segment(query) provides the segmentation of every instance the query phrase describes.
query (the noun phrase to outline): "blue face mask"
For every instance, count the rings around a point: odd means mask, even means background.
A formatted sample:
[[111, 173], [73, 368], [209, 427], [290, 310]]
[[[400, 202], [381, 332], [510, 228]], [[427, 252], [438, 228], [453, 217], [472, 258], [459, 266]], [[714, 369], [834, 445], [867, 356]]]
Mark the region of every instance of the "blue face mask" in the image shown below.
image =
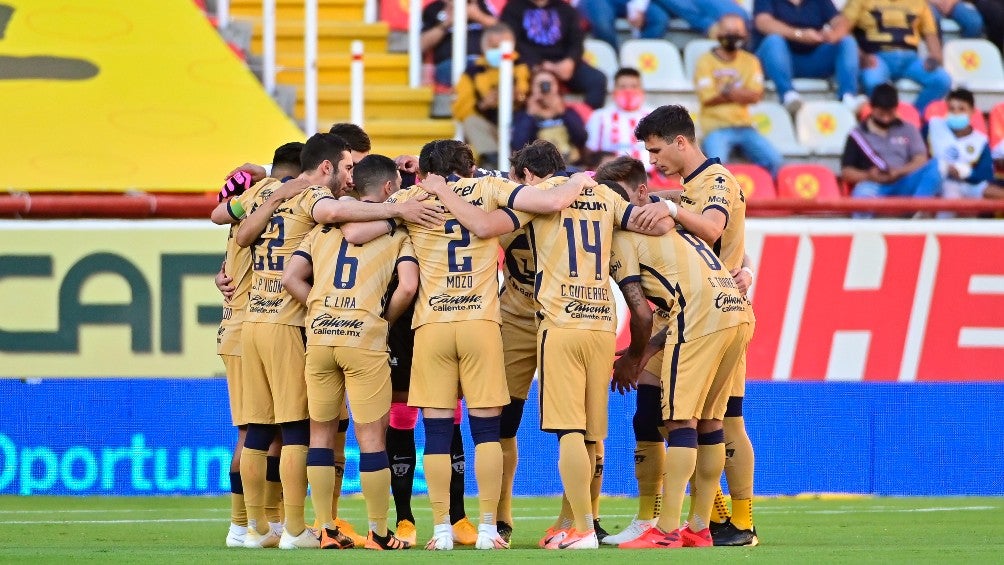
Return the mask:
[[970, 116], [966, 114], [948, 114], [945, 119], [946, 125], [951, 129], [957, 131], [967, 129], [970, 125]]
[[490, 67], [495, 68], [499, 68], [503, 59], [503, 54], [501, 49], [496, 48], [494, 49], [489, 49], [485, 51], [485, 57], [486, 61]]

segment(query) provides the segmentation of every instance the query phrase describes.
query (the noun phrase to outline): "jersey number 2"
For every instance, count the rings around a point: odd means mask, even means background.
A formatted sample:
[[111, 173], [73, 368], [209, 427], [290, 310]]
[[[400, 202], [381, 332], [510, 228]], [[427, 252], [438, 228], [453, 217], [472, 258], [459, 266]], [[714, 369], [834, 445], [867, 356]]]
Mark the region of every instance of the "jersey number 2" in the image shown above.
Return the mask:
[[466, 247], [471, 244], [470, 232], [455, 219], [445, 221], [444, 228], [446, 234], [451, 234], [458, 229], [460, 234], [460, 239], [448, 242], [448, 254], [449, 272], [470, 272], [472, 269], [472, 258], [468, 256], [457, 258], [457, 250]]

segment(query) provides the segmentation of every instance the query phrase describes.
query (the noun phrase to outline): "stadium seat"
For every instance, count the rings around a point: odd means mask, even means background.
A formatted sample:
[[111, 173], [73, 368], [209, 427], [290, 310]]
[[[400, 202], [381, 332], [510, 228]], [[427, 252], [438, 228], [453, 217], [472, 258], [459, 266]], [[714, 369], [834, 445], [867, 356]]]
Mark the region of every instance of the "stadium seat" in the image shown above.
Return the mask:
[[589, 105], [581, 101], [574, 102], [566, 101], [566, 107], [575, 111], [580, 117], [584, 124], [588, 122], [593, 110]]
[[608, 82], [608, 89], [612, 89], [613, 83], [613, 75], [619, 67], [617, 55], [612, 46], [605, 42], [594, 38], [587, 38], [584, 42], [584, 51], [583, 58], [585, 62], [601, 71], [607, 76]]
[[697, 60], [703, 55], [719, 44], [717, 41], [709, 39], [695, 39], [688, 42], [684, 49], [684, 64], [686, 77], [692, 82]]
[[806, 148], [816, 155], [841, 155], [846, 142], [847, 135], [856, 124], [856, 119], [849, 109], [841, 102], [833, 101], [807, 101], [797, 113], [795, 123], [798, 140]]
[[[924, 121], [927, 122], [934, 117], [943, 117], [947, 115], [947, 104], [945, 100], [937, 100], [930, 103], [925, 110], [924, 115]], [[976, 130], [984, 133], [988, 133], [988, 129], [987, 122], [983, 114], [978, 108], [974, 108], [970, 119], [972, 127]]]
[[842, 195], [835, 176], [831, 170], [821, 165], [809, 164], [796, 164], [783, 166], [778, 173], [777, 193], [779, 198], [792, 198], [812, 200], [838, 198]]
[[681, 57], [677, 48], [667, 41], [654, 39], [632, 39], [624, 42], [620, 50], [620, 62], [622, 67], [633, 67], [641, 72], [643, 86], [646, 91], [693, 92], [692, 82], [685, 76]]
[[762, 167], [752, 164], [730, 164], [725, 167], [733, 174], [740, 185], [744, 195], [747, 200], [754, 199], [777, 199], [777, 194], [776, 188], [769, 172]]
[[989, 113], [989, 135], [991, 146], [994, 147], [1002, 140], [1004, 140], [1004, 102], [994, 106]]
[[[912, 125], [920, 129], [922, 126], [922, 121], [918, 111], [913, 105], [902, 100], [897, 107], [897, 114], [901, 120]], [[871, 114], [872, 109], [870, 103], [866, 103], [861, 106], [857, 119], [864, 120]], [[928, 110], [935, 104], [928, 105]], [[937, 101], [943, 105], [944, 101]]]
[[944, 48], [944, 62], [945, 68], [952, 78], [955, 85], [964, 87], [975, 92], [992, 92], [999, 93], [1004, 92], [1004, 66], [999, 49], [989, 41], [982, 39], [954, 39], [946, 42]]
[[780, 104], [773, 102], [761, 102], [750, 107], [750, 112], [754, 127], [771, 142], [782, 155], [794, 157], [806, 157], [810, 155], [810, 151], [801, 145], [796, 138], [790, 115]]

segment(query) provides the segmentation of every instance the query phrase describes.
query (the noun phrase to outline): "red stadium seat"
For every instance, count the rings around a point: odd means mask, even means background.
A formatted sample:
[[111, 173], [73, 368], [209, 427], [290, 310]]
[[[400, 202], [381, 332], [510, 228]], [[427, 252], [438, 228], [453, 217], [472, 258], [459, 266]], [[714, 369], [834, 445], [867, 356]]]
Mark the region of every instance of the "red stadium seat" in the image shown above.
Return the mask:
[[584, 124], [588, 122], [593, 110], [589, 105], [584, 102], [566, 102], [566, 107], [573, 109], [581, 118]]
[[777, 187], [779, 198], [795, 198], [808, 200], [838, 198], [842, 195], [834, 173], [829, 169], [820, 165], [805, 164], [807, 165], [786, 165], [779, 171]]
[[[945, 100], [937, 100], [930, 103], [925, 110], [924, 115], [924, 121], [927, 122], [934, 117], [943, 117], [947, 115], [947, 104]], [[971, 117], [971, 125], [976, 130], [988, 134], [988, 129], [987, 122], [983, 114], [978, 108], [974, 108]]]
[[772, 178], [769, 172], [760, 166], [752, 164], [729, 164], [725, 165], [738, 181], [747, 200], [754, 199], [777, 199], [777, 191]]
[[[900, 102], [897, 108], [897, 113], [900, 119], [907, 123], [914, 125], [918, 129], [922, 127], [921, 117], [915, 107], [911, 104], [904, 102]], [[860, 120], [866, 119], [871, 114], [871, 107], [869, 103], [864, 103], [857, 114]]]
[[1000, 103], [993, 107], [989, 113], [989, 135], [991, 146], [994, 147], [1004, 138], [1004, 103]]

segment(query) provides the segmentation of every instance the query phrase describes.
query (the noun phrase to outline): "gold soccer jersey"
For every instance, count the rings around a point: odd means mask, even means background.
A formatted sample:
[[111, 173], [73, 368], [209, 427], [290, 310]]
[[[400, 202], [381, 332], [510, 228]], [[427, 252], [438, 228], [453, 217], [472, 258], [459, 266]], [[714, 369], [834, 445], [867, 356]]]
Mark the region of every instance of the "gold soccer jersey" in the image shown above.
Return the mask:
[[618, 283], [637, 281], [641, 283], [645, 294], [658, 308], [669, 312], [670, 320], [667, 343], [688, 342], [712, 333], [750, 321], [750, 305], [738, 290], [732, 277], [712, 251], [702, 240], [685, 231], [674, 231], [662, 237], [653, 237], [627, 232], [614, 233], [611, 275]]
[[717, 209], [726, 215], [726, 224], [720, 239], [713, 244], [713, 251], [722, 261], [727, 272], [741, 268], [745, 252], [745, 220], [746, 204], [745, 197], [738, 182], [734, 177], [720, 162], [719, 158], [709, 158], [706, 162], [683, 180], [684, 191], [681, 196], [681, 206], [697, 214], [701, 214], [708, 209]]
[[763, 72], [759, 59], [751, 53], [739, 50], [735, 61], [722, 61], [712, 51], [702, 55], [697, 61], [694, 73], [695, 90], [702, 105], [700, 111], [700, 125], [704, 134], [721, 128], [751, 126], [752, 122], [747, 104], [733, 103], [718, 104], [713, 106], [704, 106], [704, 102], [718, 96], [726, 84], [759, 92], [763, 92]]
[[389, 285], [400, 260], [414, 260], [410, 239], [402, 229], [362, 245], [353, 245], [346, 241], [340, 230], [332, 226], [316, 226], [304, 239], [295, 255], [301, 255], [313, 264], [314, 283], [308, 297], [306, 324], [307, 345], [343, 346], [385, 352], [387, 348], [388, 325], [382, 315]]
[[[489, 320], [500, 324], [498, 272], [498, 238], [482, 239], [472, 234], [447, 212], [447, 220], [443, 225], [429, 229], [416, 224], [407, 224], [414, 250], [420, 266], [421, 279], [412, 327], [417, 328], [425, 324], [461, 320]], [[500, 207], [512, 216], [514, 228], [519, 228], [530, 216], [504, 208], [509, 202], [510, 195], [522, 185], [497, 177], [483, 177], [475, 179], [463, 179], [449, 185], [464, 200], [489, 212]], [[403, 202], [424, 192], [419, 185], [393, 194], [387, 202]]]
[[919, 45], [921, 36], [938, 33], [928, 0], [850, 0], [842, 11], [849, 21], [861, 50], [867, 53], [873, 53], [883, 50], [915, 50]]
[[609, 283], [609, 266], [612, 232], [615, 227], [626, 227], [633, 206], [603, 184], [590, 188], [585, 188], [572, 205], [558, 213], [536, 216], [526, 228], [536, 261], [535, 291], [540, 307], [541, 326], [616, 332], [616, 307]]
[[504, 287], [500, 299], [501, 311], [520, 317], [532, 317], [536, 310], [536, 304], [533, 293], [533, 286], [535, 274], [535, 265], [528, 238], [523, 229], [499, 236], [499, 242], [502, 246], [504, 257]]
[[[293, 299], [283, 288], [281, 280], [286, 261], [299, 246], [307, 234], [316, 224], [312, 216], [312, 210], [317, 201], [333, 197], [329, 189], [319, 186], [311, 186], [296, 196], [282, 203], [273, 215], [266, 229], [252, 247], [252, 277], [250, 294], [245, 320], [249, 322], [260, 322], [304, 327], [305, 307]], [[262, 190], [255, 199], [251, 206], [241, 203], [249, 213], [264, 202], [281, 184], [276, 180], [273, 185]]]

